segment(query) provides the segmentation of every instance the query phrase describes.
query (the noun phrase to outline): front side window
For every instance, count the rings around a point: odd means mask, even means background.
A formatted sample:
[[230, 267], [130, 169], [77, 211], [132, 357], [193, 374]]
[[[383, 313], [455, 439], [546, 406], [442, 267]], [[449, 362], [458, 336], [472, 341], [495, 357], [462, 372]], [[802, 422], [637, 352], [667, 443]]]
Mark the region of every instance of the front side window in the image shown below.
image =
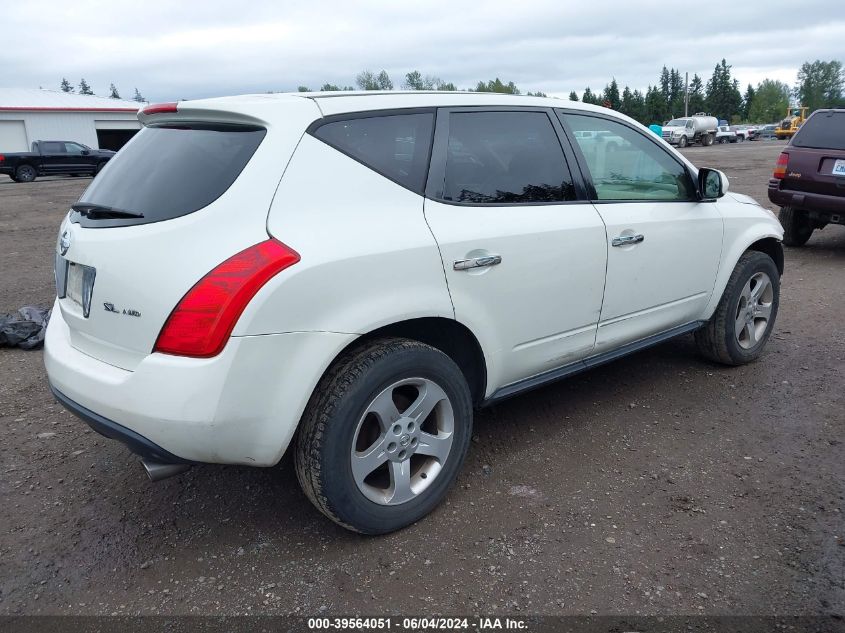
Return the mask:
[[[573, 131], [573, 135], [583, 155], [592, 178], [598, 200], [634, 200], [683, 201], [696, 199], [695, 188], [686, 168], [661, 147], [628, 126], [604, 118], [587, 115], [560, 113], [561, 118]], [[583, 132], [592, 133], [586, 136]]]
[[449, 129], [443, 198], [450, 201], [474, 203], [504, 203], [557, 202], [577, 199], [574, 184], [557, 136], [547, 115], [542, 112], [456, 112], [449, 115]]
[[321, 125], [312, 133], [315, 137], [411, 190], [419, 193], [423, 191], [427, 171], [433, 124], [433, 113], [415, 113], [372, 116], [335, 121]]
[[66, 152], [70, 154], [81, 154], [85, 148], [77, 143], [67, 142], [65, 144]]

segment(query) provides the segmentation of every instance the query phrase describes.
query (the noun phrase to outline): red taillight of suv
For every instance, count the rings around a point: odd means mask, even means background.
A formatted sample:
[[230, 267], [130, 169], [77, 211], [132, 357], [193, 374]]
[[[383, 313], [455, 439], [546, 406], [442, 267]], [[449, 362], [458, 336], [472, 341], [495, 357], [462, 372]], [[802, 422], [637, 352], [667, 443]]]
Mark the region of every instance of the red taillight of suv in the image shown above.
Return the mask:
[[773, 177], [777, 179], [784, 179], [787, 173], [787, 169], [789, 154], [783, 151], [779, 156], [777, 160], [775, 168], [773, 173]]
[[173, 113], [177, 112], [178, 102], [169, 102], [167, 103], [150, 104], [142, 109], [141, 114], [148, 115], [167, 113]]
[[167, 319], [158, 337], [153, 351], [167, 354], [203, 358], [215, 356], [222, 351], [237, 321], [251, 299], [276, 274], [301, 260], [299, 254], [279, 241], [271, 239], [250, 247], [231, 257], [209, 272], [188, 291]]

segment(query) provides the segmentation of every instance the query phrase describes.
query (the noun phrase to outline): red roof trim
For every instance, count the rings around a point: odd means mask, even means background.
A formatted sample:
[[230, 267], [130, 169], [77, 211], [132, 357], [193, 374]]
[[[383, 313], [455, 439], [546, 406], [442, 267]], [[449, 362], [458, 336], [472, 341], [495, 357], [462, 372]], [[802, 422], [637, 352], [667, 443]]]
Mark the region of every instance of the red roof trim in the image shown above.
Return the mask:
[[32, 106], [27, 107], [15, 106], [0, 106], [0, 111], [41, 111], [84, 112], [137, 112], [140, 108], [92, 108], [60, 107]]

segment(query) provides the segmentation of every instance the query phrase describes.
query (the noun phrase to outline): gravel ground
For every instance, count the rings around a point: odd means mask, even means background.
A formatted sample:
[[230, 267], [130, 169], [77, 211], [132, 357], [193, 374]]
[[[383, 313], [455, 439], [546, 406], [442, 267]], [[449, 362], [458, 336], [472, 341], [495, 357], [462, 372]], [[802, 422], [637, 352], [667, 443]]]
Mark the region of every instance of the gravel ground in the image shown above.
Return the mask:
[[[477, 413], [470, 456], [453, 492], [432, 516], [397, 534], [376, 538], [353, 536], [322, 518], [299, 491], [289, 459], [273, 469], [204, 466], [152, 486], [137, 461], [119, 444], [100, 437], [54, 402], [47, 388], [40, 352], [0, 350], [0, 614], [387, 614], [391, 613], [636, 614], [845, 614], [845, 525], [843, 518], [845, 399], [845, 229], [831, 226], [813, 236], [805, 249], [787, 249], [780, 315], [766, 355], [754, 365], [730, 369], [700, 361], [688, 336]], [[20, 185], [2, 177], [0, 181], [0, 312], [52, 301], [52, 257], [60, 217], [89, 179], [44, 179]], [[695, 163], [724, 169], [736, 191], [750, 194], [768, 206], [766, 183], [782, 143], [762, 142], [684, 150]]]

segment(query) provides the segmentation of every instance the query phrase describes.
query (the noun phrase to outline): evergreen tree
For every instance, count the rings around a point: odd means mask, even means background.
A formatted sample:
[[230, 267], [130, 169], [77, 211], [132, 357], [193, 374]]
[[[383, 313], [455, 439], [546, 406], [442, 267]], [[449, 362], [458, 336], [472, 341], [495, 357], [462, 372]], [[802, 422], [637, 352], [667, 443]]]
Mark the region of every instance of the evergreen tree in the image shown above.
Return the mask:
[[689, 97], [688, 110], [690, 114], [695, 114], [693, 113], [704, 111], [706, 107], [703, 81], [699, 75], [695, 74], [689, 84]]
[[569, 96], [569, 100], [572, 101], [579, 101], [579, 99], [577, 94], [574, 90], [570, 92]]
[[86, 95], [92, 95], [94, 94], [89, 85], [84, 78], [82, 78], [79, 85], [79, 94]]
[[121, 98], [117, 89], [114, 83], [110, 84], [110, 98], [116, 99], [120, 99]]
[[303, 85], [299, 85], [297, 89], [298, 92], [311, 92], [310, 88], [306, 86]]
[[134, 101], [142, 103], [147, 101], [146, 100], [145, 98], [144, 98], [136, 87], [135, 89], [135, 93], [133, 99]]
[[666, 104], [661, 89], [657, 86], [649, 86], [646, 93], [645, 100], [645, 122], [662, 124], [666, 119]]
[[504, 84], [498, 77], [487, 82], [479, 81], [475, 89], [476, 92], [488, 92], [517, 95], [522, 94], [513, 81]]
[[597, 104], [598, 102], [597, 98], [593, 94], [589, 86], [585, 88], [582, 97], [582, 102], [588, 104]]
[[731, 67], [724, 58], [715, 68], [712, 77], [708, 82], [706, 99], [707, 107], [714, 117], [731, 121], [735, 115], [740, 115], [742, 105], [742, 98], [737, 81], [732, 79], [730, 71]]
[[63, 78], [61, 84], [61, 91], [68, 93], [70, 93], [74, 92], [74, 89], [66, 78]]
[[610, 84], [605, 87], [603, 98], [603, 105], [614, 110], [620, 110], [621, 101], [617, 82], [614, 77]]
[[747, 122], [751, 119], [750, 115], [753, 102], [755, 98], [755, 90], [751, 84], [748, 84], [745, 94], [743, 98], [742, 113], [743, 117]]

